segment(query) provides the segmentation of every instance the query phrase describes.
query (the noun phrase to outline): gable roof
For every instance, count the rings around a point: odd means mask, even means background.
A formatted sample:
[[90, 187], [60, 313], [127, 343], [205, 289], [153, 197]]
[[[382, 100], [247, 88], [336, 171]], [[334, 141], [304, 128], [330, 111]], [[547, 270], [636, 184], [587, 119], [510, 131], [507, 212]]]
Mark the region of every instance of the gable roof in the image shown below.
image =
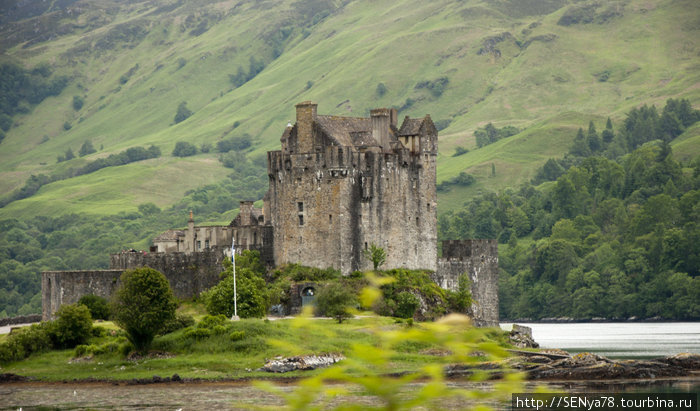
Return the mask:
[[425, 118], [416, 119], [412, 119], [406, 116], [398, 132], [398, 136], [408, 136], [417, 135], [420, 133], [420, 129], [425, 119]]
[[336, 141], [340, 146], [356, 146], [355, 140], [358, 139], [364, 143], [373, 142], [376, 146], [378, 143], [372, 139], [363, 138], [368, 132], [371, 137], [372, 127], [371, 118], [344, 117], [338, 116], [318, 115], [316, 119], [316, 123], [321, 130], [329, 137]]
[[164, 232], [154, 238], [154, 242], [171, 241], [177, 241], [178, 238], [184, 236], [184, 231], [180, 230], [172, 230], [172, 229]]

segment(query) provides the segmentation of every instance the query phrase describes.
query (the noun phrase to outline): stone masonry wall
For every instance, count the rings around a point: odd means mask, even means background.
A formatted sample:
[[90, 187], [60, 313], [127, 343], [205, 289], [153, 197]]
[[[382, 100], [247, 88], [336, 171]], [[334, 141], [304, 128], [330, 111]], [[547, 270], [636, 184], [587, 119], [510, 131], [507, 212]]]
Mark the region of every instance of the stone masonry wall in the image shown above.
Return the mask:
[[48, 271], [42, 273], [42, 320], [49, 320], [53, 319], [54, 314], [61, 305], [76, 303], [83, 295], [92, 294], [103, 297], [109, 298], [118, 286], [119, 278], [124, 270], [96, 270], [92, 271]]
[[175, 296], [182, 299], [191, 298], [219, 282], [219, 275], [223, 270], [223, 261], [224, 255], [223, 248], [216, 248], [197, 253], [123, 253], [110, 256], [111, 270], [77, 271], [50, 271], [42, 273], [42, 319], [47, 320], [52, 319], [55, 312], [61, 305], [76, 303], [83, 295], [92, 294], [109, 298], [118, 287], [120, 275], [126, 270], [148, 266], [164, 274], [168, 280]]
[[457, 290], [459, 277], [464, 273], [468, 273], [471, 283], [471, 291], [473, 300], [472, 311], [474, 321], [477, 326], [498, 326], [499, 317], [498, 294], [498, 263], [497, 240], [462, 240], [460, 241], [443, 241], [443, 258], [439, 259], [437, 269], [432, 278], [441, 288], [452, 290]]
[[110, 268], [122, 270], [144, 267], [150, 267], [159, 271], [165, 275], [169, 282], [175, 296], [182, 299], [191, 298], [219, 282], [219, 275], [223, 270], [224, 248], [213, 248], [201, 252], [191, 253], [125, 253], [110, 255]]

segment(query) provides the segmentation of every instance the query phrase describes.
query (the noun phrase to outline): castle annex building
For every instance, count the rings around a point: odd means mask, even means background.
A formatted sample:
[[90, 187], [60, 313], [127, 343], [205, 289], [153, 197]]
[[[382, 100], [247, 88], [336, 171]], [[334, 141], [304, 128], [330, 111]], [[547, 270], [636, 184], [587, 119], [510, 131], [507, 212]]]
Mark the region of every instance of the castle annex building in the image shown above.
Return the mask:
[[472, 293], [476, 301], [473, 311], [478, 325], [496, 325], [498, 320], [497, 273], [497, 244], [492, 240], [473, 240], [443, 244], [444, 259], [437, 259], [436, 161], [438, 150], [438, 132], [429, 115], [414, 119], [406, 116], [399, 125], [396, 110], [383, 108], [371, 110], [370, 117], [347, 117], [317, 114], [317, 104], [307, 101], [296, 104], [296, 122], [287, 126], [281, 135], [281, 150], [268, 152], [267, 161], [269, 187], [261, 209], [253, 207], [253, 201], [241, 201], [239, 215], [227, 226], [195, 226], [192, 214], [186, 230], [169, 230], [156, 237], [150, 253], [129, 253], [111, 256], [111, 270], [105, 270], [105, 286], [100, 286], [99, 272], [45, 272], [42, 287], [45, 319], [51, 316], [61, 304], [74, 302], [91, 289], [107, 295], [114, 289], [115, 279], [122, 270], [148, 265], [164, 273], [179, 297], [193, 296], [217, 283], [214, 273], [221, 270], [221, 260], [235, 238], [236, 248], [260, 250], [261, 258], [269, 267], [293, 262], [321, 268], [334, 267], [346, 275], [356, 270], [372, 269], [371, 263], [362, 255], [373, 243], [386, 251], [385, 268], [429, 269], [435, 272], [434, 281], [444, 288], [456, 288], [459, 275], [467, 272], [472, 282]]

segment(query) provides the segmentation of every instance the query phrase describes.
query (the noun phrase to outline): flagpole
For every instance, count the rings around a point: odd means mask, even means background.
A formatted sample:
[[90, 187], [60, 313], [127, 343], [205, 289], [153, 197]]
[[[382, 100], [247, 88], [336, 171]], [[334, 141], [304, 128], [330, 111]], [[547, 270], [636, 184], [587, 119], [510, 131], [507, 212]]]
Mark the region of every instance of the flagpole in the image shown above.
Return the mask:
[[232, 233], [231, 259], [233, 268], [234, 291], [234, 313], [231, 319], [233, 321], [238, 321], [239, 319], [237, 312], [237, 300], [236, 279], [235, 256], [235, 240]]

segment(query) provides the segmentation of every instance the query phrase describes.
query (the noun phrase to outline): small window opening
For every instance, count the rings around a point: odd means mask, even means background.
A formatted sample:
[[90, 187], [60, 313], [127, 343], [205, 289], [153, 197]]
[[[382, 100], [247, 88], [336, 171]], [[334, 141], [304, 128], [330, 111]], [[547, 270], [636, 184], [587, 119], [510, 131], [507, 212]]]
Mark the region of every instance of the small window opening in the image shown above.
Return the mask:
[[427, 211], [430, 211], [430, 203], [426, 203], [427, 209]]
[[366, 242], [364, 242], [364, 249], [367, 250], [368, 248], [368, 243]]
[[332, 214], [329, 214], [329, 222], [331, 225], [333, 221], [333, 217]]
[[416, 225], [420, 225], [420, 218], [418, 217], [416, 217]]
[[205, 243], [205, 247], [207, 250], [210, 246], [209, 240], [206, 240]]
[[304, 210], [304, 206], [303, 202], [299, 202], [297, 203], [298, 209], [299, 212], [303, 212]]
[[201, 241], [198, 241], [196, 242], [197, 250], [199, 250], [201, 249]]
[[302, 215], [300, 215], [298, 216], [299, 220], [299, 225], [302, 226], [304, 225], [304, 216]]

